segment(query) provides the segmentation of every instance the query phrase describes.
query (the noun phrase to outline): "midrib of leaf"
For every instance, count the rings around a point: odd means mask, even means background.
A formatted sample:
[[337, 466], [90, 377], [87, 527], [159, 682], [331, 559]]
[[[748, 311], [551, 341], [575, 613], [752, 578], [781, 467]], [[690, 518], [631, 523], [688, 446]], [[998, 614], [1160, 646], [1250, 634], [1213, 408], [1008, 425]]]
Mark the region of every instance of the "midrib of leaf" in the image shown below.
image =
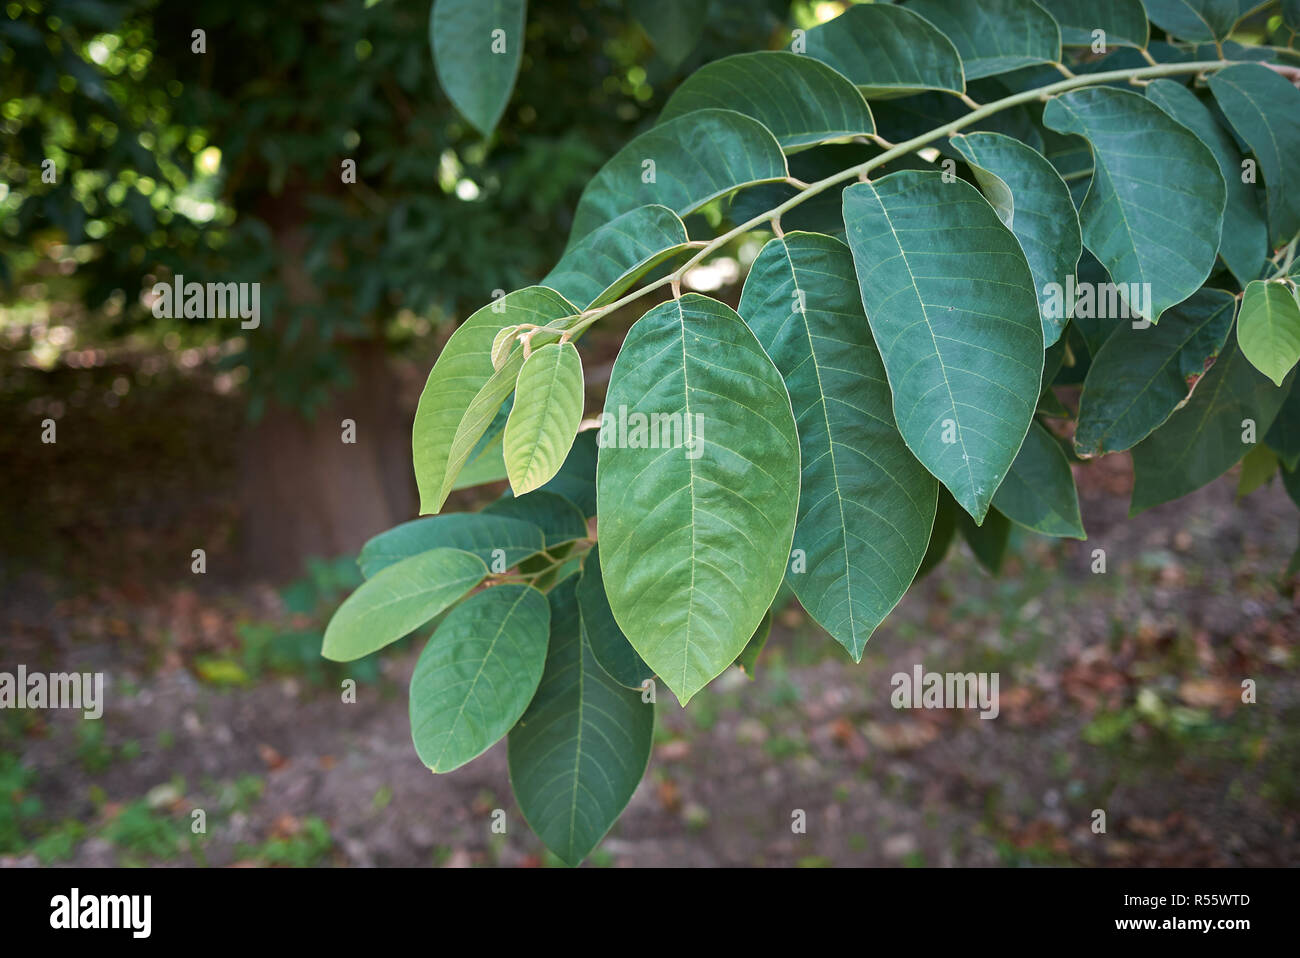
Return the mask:
[[[691, 628], [695, 607], [695, 592], [696, 562], [694, 558], [690, 563], [691, 580], [689, 590], [690, 597], [687, 608], [686, 634], [683, 644], [683, 662], [681, 674], [681, 685], [686, 688], [690, 649], [692, 644]], [[684, 421], [688, 429], [691, 421], [690, 417], [689, 378], [685, 320], [684, 312], [678, 300], [677, 307], [682, 347], [683, 371]], [[695, 557], [698, 553], [697, 546], [697, 530], [695, 492], [695, 461], [687, 457], [690, 498], [691, 556]], [[702, 441], [699, 436], [695, 441]]]
[[569, 857], [573, 857], [576, 827], [577, 801], [582, 754], [583, 722], [585, 683], [585, 642], [580, 629], [577, 642], [578, 646], [577, 668], [578, 672], [578, 704], [576, 738], [570, 806], [570, 824], [568, 832]]
[[790, 269], [793, 285], [798, 296], [797, 301], [804, 307], [799, 312], [801, 324], [808, 339], [809, 353], [817, 380], [821, 406], [826, 429], [831, 469], [834, 480], [837, 510], [840, 516], [839, 536], [845, 563], [845, 587], [850, 629], [854, 644], [854, 652], [858, 652], [857, 624], [852, 597], [852, 572], [847, 543], [847, 519], [845, 514], [838, 467], [836, 461], [834, 436], [832, 431], [820, 364], [817, 358], [812, 331], [807, 321], [807, 302], [800, 287], [797, 273], [787, 245], [783, 240], [782, 247], [786, 262]]
[[[946, 365], [942, 354], [939, 349], [926, 304], [919, 288], [916, 283], [916, 278], [908, 260], [906, 251], [896, 230], [884, 201], [876, 190], [875, 196], [898, 247], [912, 287], [916, 294], [928, 332], [931, 336], [935, 354], [938, 359], [954, 420], [958, 426], [958, 439], [961, 447], [963, 462], [967, 470], [970, 489], [977, 496], [976, 485], [960, 421], [960, 417], [946, 369]], [[907, 444], [907, 437], [900, 429], [900, 434]], [[915, 408], [908, 411], [910, 417]], [[888, 377], [888, 364], [885, 371]]]
[[[438, 770], [446, 753], [449, 744], [453, 739], [455, 730], [463, 714], [464, 709], [470, 697], [473, 693], [498, 640], [499, 640], [518, 605], [529, 592], [527, 588], [520, 591], [518, 596], [502, 618], [497, 630], [481, 660], [479, 668], [466, 693], [462, 698], [456, 714], [444, 740], [443, 746], [433, 767], [434, 772]], [[423, 726], [428, 724], [427, 719]]]

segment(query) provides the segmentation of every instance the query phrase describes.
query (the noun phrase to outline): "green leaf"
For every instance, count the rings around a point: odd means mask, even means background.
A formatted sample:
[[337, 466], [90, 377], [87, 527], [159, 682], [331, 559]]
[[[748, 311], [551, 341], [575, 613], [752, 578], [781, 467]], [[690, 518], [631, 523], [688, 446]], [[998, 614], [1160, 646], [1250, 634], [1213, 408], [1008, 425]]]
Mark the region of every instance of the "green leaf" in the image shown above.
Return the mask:
[[422, 518], [403, 523], [368, 540], [362, 548], [357, 560], [364, 577], [371, 578], [384, 569], [400, 561], [433, 549], [455, 549], [474, 554], [490, 567], [499, 558], [508, 569], [544, 548], [543, 532], [536, 526], [520, 520], [480, 513], [456, 513], [439, 516]]
[[749, 184], [785, 179], [788, 175], [784, 154], [772, 134], [759, 122], [732, 110], [706, 109], [693, 112], [656, 126], [633, 139], [603, 166], [586, 186], [577, 206], [566, 252], [598, 227], [639, 206], [654, 204], [666, 206], [682, 217], [698, 209], [707, 202]]
[[515, 387], [515, 401], [504, 433], [504, 455], [513, 493], [520, 496], [540, 487], [556, 475], [569, 452], [581, 422], [585, 396], [582, 365], [577, 349], [571, 342], [549, 344], [533, 351], [522, 364]]
[[507, 479], [503, 453], [503, 433], [507, 410], [499, 410], [500, 428], [496, 428], [496, 420], [482, 436], [457, 476], [452, 486], [453, 491], [482, 485]]
[[333, 661], [351, 661], [369, 654], [405, 636], [450, 606], [483, 580], [488, 569], [480, 557], [457, 549], [436, 548], [397, 561], [364, 582], [344, 601], [329, 622], [324, 636], [322, 656]]
[[541, 490], [559, 495], [573, 503], [585, 517], [596, 516], [596, 493], [595, 480], [597, 456], [597, 430], [591, 428], [579, 432], [569, 453], [556, 476], [544, 485]]
[[995, 508], [989, 510], [985, 523], [978, 526], [966, 512], [958, 510], [955, 515], [955, 522], [978, 562], [993, 576], [999, 575], [1009, 542], [1012, 527], [1010, 521]]
[[599, 548], [596, 544], [587, 554], [583, 562], [582, 574], [577, 586], [577, 596], [581, 613], [584, 635], [597, 662], [614, 681], [628, 688], [640, 688], [654, 673], [644, 662], [623, 633], [614, 618], [606, 595], [599, 562]]
[[665, 206], [648, 205], [630, 210], [598, 228], [572, 246], [541, 284], [559, 292], [568, 300], [585, 308], [611, 303], [649, 271], [671, 259], [684, 249], [688, 239], [686, 229], [679, 217]]
[[1300, 165], [1295, 161], [1300, 152], [1300, 92], [1278, 73], [1258, 64], [1243, 64], [1227, 68], [1209, 77], [1209, 84], [1218, 104], [1236, 132], [1255, 154], [1265, 181], [1270, 238], [1274, 246], [1282, 246], [1300, 231]]
[[[654, 306], [631, 328], [613, 368], [603, 420], [597, 482], [603, 581], [616, 622], [645, 661], [684, 704], [741, 653], [781, 583], [793, 535], [799, 496], [798, 438], [788, 395], [779, 374], [741, 318], [727, 306], [695, 293]], [[647, 433], [635, 429], [636, 416], [676, 417], [689, 444], [646, 443]], [[631, 430], [623, 434], [624, 411]]]
[[756, 675], [756, 663], [770, 635], [772, 620], [772, 614], [770, 609], [765, 615], [751, 638], [737, 658], [734, 664], [745, 672], [752, 681]]
[[1057, 62], [1061, 59], [1061, 32], [1056, 22], [1048, 12], [1032, 0], [979, 0], [978, 4], [964, 0], [912, 0], [907, 7], [934, 24], [951, 40], [960, 55], [967, 81], [1011, 71], [1035, 64]]
[[933, 25], [907, 8], [879, 3], [853, 5], [838, 17], [808, 30], [805, 36], [806, 54], [829, 65], [857, 85], [868, 98], [905, 95], [922, 90], [944, 90], [956, 93], [965, 92], [962, 62], [952, 42]]
[[448, 772], [470, 761], [495, 744], [520, 719], [537, 689], [547, 656], [551, 612], [544, 594], [530, 586], [505, 584], [480, 591], [453, 609], [433, 634], [417, 661], [410, 685], [410, 719], [414, 744], [421, 760], [434, 772]]
[[1101, 87], [1072, 91], [1049, 100], [1043, 114], [1043, 123], [1059, 132], [1083, 135], [1093, 147], [1095, 173], [1080, 212], [1084, 244], [1095, 254], [1124, 293], [1130, 310], [1157, 323], [1164, 311], [1191, 296], [1209, 275], [1218, 251], [1225, 201], [1225, 185], [1214, 155], [1192, 133], [1144, 97], [1127, 91]]
[[891, 386], [895, 419], [910, 450], [981, 523], [1027, 432], [1039, 393], [1044, 359], [1043, 336], [1032, 275], [1019, 243], [976, 189], [960, 179], [947, 184], [940, 173], [901, 171], [874, 182], [853, 185], [844, 192], [845, 221], [865, 310]]
[[1300, 305], [1293, 290], [1284, 282], [1252, 281], [1246, 286], [1237, 327], [1237, 339], [1242, 352], [1252, 365], [1279, 386], [1300, 358]]
[[957, 515], [961, 510], [946, 489], [940, 485], [935, 520], [925, 555], [917, 574], [915, 581], [919, 581], [942, 562], [949, 550], [956, 531]]
[[801, 467], [800, 507], [792, 548], [803, 551], [806, 569], [786, 575], [796, 595], [812, 617], [859, 662], [869, 636], [906, 592], [924, 555], [933, 521], [937, 485], [901, 439], [890, 411], [891, 394], [883, 366], [864, 315], [850, 251], [841, 241], [814, 233], [790, 233], [767, 243], [751, 267], [738, 309], [782, 375], [792, 403], [799, 435]]
[[667, 101], [658, 120], [659, 125], [692, 111], [712, 108], [733, 110], [759, 121], [772, 132], [784, 150], [806, 147], [833, 138], [875, 133], [871, 112], [861, 93], [848, 79], [819, 60], [782, 51], [765, 51], [729, 56], [703, 66], [684, 81]]
[[1267, 484], [1277, 472], [1279, 467], [1278, 456], [1265, 444], [1257, 444], [1243, 457], [1236, 495], [1236, 499], [1241, 499]]
[[1267, 227], [1254, 186], [1241, 182], [1242, 156], [1231, 136], [1216, 120], [1207, 106], [1182, 84], [1166, 79], [1153, 81], [1146, 89], [1147, 97], [1177, 121], [1192, 131], [1215, 157], [1226, 185], [1227, 195], [1219, 254], [1242, 286], [1258, 276], [1260, 267], [1266, 255]]
[[639, 693], [620, 686], [601, 670], [582, 634], [573, 576], [550, 591], [551, 637], [542, 680], [528, 709], [508, 737], [508, 761], [511, 787], [525, 820], [546, 846], [569, 866], [576, 866], [600, 842], [630, 800], [647, 767], [653, 745], [654, 705], [643, 702]]
[[576, 314], [577, 310], [559, 294], [543, 287], [531, 287], [511, 293], [474, 313], [451, 336], [434, 365], [419, 400], [412, 434], [413, 456], [422, 514], [439, 512], [462, 469], [503, 402], [512, 392], [522, 360], [522, 348], [514, 349], [501, 370], [493, 370], [490, 352], [496, 333], [503, 327], [524, 322], [543, 326]]
[[1150, 20], [1166, 32], [1183, 40], [1196, 41], [1216, 41], [1226, 39], [1237, 22], [1253, 9], [1266, 5], [1260, 0], [1142, 0]]
[[994, 497], [994, 507], [1009, 519], [1046, 536], [1087, 539], [1081, 519], [1077, 492], [1069, 461], [1057, 440], [1039, 423], [1034, 421], [1009, 473]]
[[508, 493], [484, 508], [482, 513], [509, 517], [529, 523], [542, 529], [548, 549], [561, 543], [583, 538], [587, 535], [586, 520], [582, 512], [574, 503], [563, 496], [549, 491], [537, 490], [520, 497], [515, 497]]
[[524, 40], [526, 0], [435, 0], [430, 19], [430, 35], [436, 72], [441, 87], [462, 115], [483, 135], [489, 135], [497, 125], [511, 96], [520, 64]]
[[1236, 301], [1228, 292], [1205, 288], [1168, 312], [1159, 326], [1133, 329], [1132, 323], [1122, 323], [1097, 351], [1084, 383], [1074, 439], [1076, 454], [1085, 458], [1130, 449], [1161, 425], [1188, 397], [1224, 345], [1231, 329]]
[[1300, 0], [1281, 0], [1281, 12], [1283, 20], [1288, 27], [1293, 31], [1300, 32]]
[[1243, 440], [1249, 419], [1258, 438], [1266, 434], [1286, 396], [1286, 391], [1278, 388], [1251, 366], [1230, 336], [1220, 356], [1183, 407], [1176, 411], [1168, 421], [1133, 449], [1135, 480], [1129, 515], [1135, 515], [1151, 507], [1182, 497], [1219, 477], [1244, 457], [1251, 445]]
[[671, 68], [676, 68], [691, 52], [699, 40], [700, 34], [699, 13], [697, 0], [631, 0], [630, 8], [633, 15], [649, 37], [659, 57]]
[[1052, 310], [1048, 290], [1051, 284], [1063, 285], [1066, 276], [1075, 273], [1082, 249], [1077, 215], [1067, 187], [1055, 169], [1042, 155], [1014, 139], [998, 133], [974, 133], [954, 136], [949, 140], [972, 167], [984, 193], [1004, 223], [1018, 239], [1032, 273], [1039, 300], [1039, 310], [1046, 346], [1051, 346], [1059, 339], [1068, 319], [1072, 304], [1059, 311]]
[[1275, 451], [1287, 470], [1294, 472], [1300, 464], [1300, 387], [1293, 383], [1281, 408], [1265, 437], [1265, 442]]
[[1149, 37], [1148, 21], [1142, 0], [1037, 0], [1054, 18], [1060, 27], [1063, 45], [1089, 47], [1093, 44], [1093, 30], [1104, 30], [1106, 46], [1124, 45], [1145, 48]]

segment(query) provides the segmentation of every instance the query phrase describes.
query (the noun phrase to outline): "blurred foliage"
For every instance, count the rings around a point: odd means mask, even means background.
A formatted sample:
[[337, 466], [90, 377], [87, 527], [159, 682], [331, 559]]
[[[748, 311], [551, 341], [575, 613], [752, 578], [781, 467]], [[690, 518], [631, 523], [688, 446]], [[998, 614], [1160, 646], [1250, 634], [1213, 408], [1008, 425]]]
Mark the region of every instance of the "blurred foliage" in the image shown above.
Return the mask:
[[[679, 63], [680, 45], [666, 60], [622, 0], [582, 0], [530, 5], [521, 74], [504, 119], [491, 141], [484, 141], [458, 116], [436, 84], [428, 41], [429, 0], [329, 0], [312, 4], [267, 4], [253, 0], [11, 0], [0, 8], [0, 297], [0, 343], [25, 354], [120, 340], [180, 334], [187, 344], [222, 344], [220, 361], [245, 386], [256, 412], [269, 398], [311, 409], [347, 379], [346, 351], [330, 347], [351, 339], [385, 339], [398, 348], [504, 291], [536, 281], [558, 258], [580, 188], [603, 161], [655, 115], [675, 81], [708, 59], [784, 43], [787, 23], [808, 20], [810, 4], [768, 0], [712, 0], [698, 13], [695, 45]], [[156, 319], [145, 305], [151, 285], [180, 273], [193, 282], [261, 282], [261, 328], [242, 332], [236, 320]], [[356, 184], [342, 182], [345, 160], [356, 161]], [[52, 315], [43, 304], [52, 297], [66, 304]], [[41, 174], [53, 160], [54, 183]], [[201, 29], [206, 52], [194, 52]], [[66, 308], [73, 297], [89, 311]]]

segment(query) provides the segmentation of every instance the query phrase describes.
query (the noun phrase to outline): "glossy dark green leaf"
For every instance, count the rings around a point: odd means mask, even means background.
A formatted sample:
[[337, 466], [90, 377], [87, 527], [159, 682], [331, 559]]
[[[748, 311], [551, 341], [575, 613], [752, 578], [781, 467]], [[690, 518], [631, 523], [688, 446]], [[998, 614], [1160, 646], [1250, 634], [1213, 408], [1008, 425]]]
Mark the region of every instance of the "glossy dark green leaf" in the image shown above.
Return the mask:
[[1018, 239], [1032, 273], [1039, 300], [1039, 311], [1046, 346], [1052, 346], [1059, 338], [1073, 308], [1056, 309], [1048, 290], [1054, 283], [1059, 288], [1064, 286], [1067, 276], [1075, 273], [1082, 248], [1077, 215], [1067, 187], [1052, 165], [1040, 154], [1014, 139], [998, 133], [973, 133], [954, 136], [949, 140], [973, 168], [982, 190], [1002, 220]]
[[514, 86], [524, 45], [525, 0], [435, 0], [430, 17], [430, 35], [436, 71], [441, 87], [462, 115], [482, 134], [490, 135], [502, 116]]
[[1214, 156], [1193, 133], [1137, 93], [1105, 87], [1071, 91], [1048, 101], [1042, 122], [1059, 132], [1083, 135], [1093, 147], [1095, 173], [1080, 212], [1084, 243], [1096, 256], [1125, 295], [1130, 311], [1155, 322], [1170, 307], [1190, 297], [1209, 276], [1217, 255], [1225, 201], [1225, 184]]
[[705, 65], [685, 80], [667, 101], [657, 122], [661, 124], [692, 111], [711, 108], [733, 110], [757, 120], [770, 130], [784, 149], [796, 149], [834, 138], [875, 133], [869, 108], [861, 93], [848, 79], [817, 59], [776, 50], [732, 55]]
[[577, 594], [585, 637], [598, 663], [613, 680], [627, 688], [640, 688], [654, 673], [644, 662], [623, 633], [614, 618], [605, 591], [599, 560], [599, 548], [596, 544], [587, 554], [583, 562], [582, 574], [577, 587]]
[[682, 252], [688, 240], [687, 232], [681, 220], [671, 209], [657, 205], [647, 205], [630, 210], [598, 228], [572, 246], [541, 284], [557, 291], [570, 301], [584, 308], [611, 303], [649, 271]]
[[781, 373], [790, 396], [799, 433], [801, 461], [800, 509], [792, 548], [803, 551], [804, 571], [792, 571], [786, 577], [808, 613], [859, 662], [869, 636], [906, 592], [924, 555], [934, 514], [936, 483], [903, 443], [890, 412], [891, 395], [885, 371], [862, 308], [851, 252], [840, 240], [813, 233], [789, 233], [766, 244], [750, 269], [738, 310]]
[[931, 22], [951, 40], [960, 55], [967, 81], [1007, 72], [1038, 63], [1059, 61], [1061, 56], [1061, 32], [1051, 15], [1033, 0], [979, 0], [978, 4], [963, 0], [910, 0], [908, 8]]
[[637, 207], [654, 204], [668, 207], [681, 217], [743, 185], [784, 179], [788, 176], [784, 154], [772, 133], [756, 120], [731, 110], [705, 109], [683, 115], [648, 130], [632, 140], [603, 166], [587, 185], [576, 209], [567, 251], [600, 226]]
[[1037, 0], [1054, 18], [1060, 26], [1063, 45], [1089, 47], [1094, 43], [1093, 30], [1103, 30], [1106, 46], [1122, 45], [1146, 47], [1150, 31], [1142, 0]]
[[530, 705], [508, 737], [508, 761], [511, 786], [523, 816], [544, 844], [567, 864], [575, 867], [603, 838], [631, 798], [649, 763], [654, 731], [654, 704], [643, 702], [640, 694], [616, 684], [599, 666], [583, 636], [575, 593], [575, 577], [569, 577], [549, 592], [551, 635], [543, 676]]
[[581, 510], [571, 501], [559, 494], [544, 490], [538, 490], [519, 497], [507, 493], [483, 509], [483, 514], [511, 517], [536, 526], [543, 531], [548, 550], [558, 544], [584, 538], [587, 534], [586, 520]]
[[543, 486], [557, 474], [569, 452], [581, 421], [585, 398], [582, 364], [576, 348], [571, 342], [549, 344], [533, 351], [522, 363], [515, 387], [515, 401], [505, 429], [503, 451], [512, 490], [517, 497]]
[[1284, 281], [1271, 282], [1253, 281], [1245, 287], [1237, 329], [1237, 341], [1242, 352], [1252, 365], [1279, 386], [1300, 359], [1300, 306], [1294, 289]]
[[1210, 150], [1218, 163], [1227, 188], [1227, 198], [1219, 254], [1242, 286], [1257, 277], [1266, 252], [1268, 238], [1266, 221], [1257, 198], [1256, 186], [1242, 182], [1242, 156], [1231, 136], [1217, 121], [1207, 106], [1182, 84], [1166, 79], [1153, 81], [1146, 89], [1147, 96], [1174, 119], [1192, 131]]
[[487, 566], [479, 556], [455, 549], [436, 548], [397, 561], [363, 582], [341, 605], [329, 622], [323, 639], [322, 656], [333, 661], [351, 661], [369, 654], [405, 636], [443, 611], [480, 583], [487, 574]]
[[1012, 521], [1046, 536], [1086, 539], [1079, 509], [1078, 495], [1069, 461], [1057, 440], [1036, 421], [1031, 427], [1011, 469], [994, 497], [994, 507]]
[[1077, 454], [1086, 458], [1131, 448], [1160, 426], [1184, 402], [1222, 348], [1232, 326], [1236, 300], [1227, 292], [1206, 288], [1168, 312], [1158, 326], [1133, 328], [1133, 323], [1123, 322], [1095, 354], [1081, 393], [1074, 443]]
[[868, 98], [903, 95], [921, 90], [945, 90], [961, 94], [965, 89], [961, 60], [952, 42], [937, 27], [907, 8], [882, 3], [852, 5], [841, 15], [808, 31], [804, 37], [806, 54], [828, 64], [860, 87]]
[[418, 659], [410, 684], [410, 719], [413, 741], [422, 762], [435, 772], [448, 772], [476, 758], [503, 737], [523, 714], [539, 685], [547, 655], [551, 613], [545, 595], [531, 586], [508, 584], [481, 590], [454, 608], [437, 628]]
[[372, 578], [380, 571], [402, 560], [433, 549], [457, 549], [477, 555], [490, 569], [494, 562], [501, 562], [509, 569], [525, 558], [542, 550], [545, 541], [541, 529], [530, 523], [515, 519], [481, 513], [454, 513], [440, 516], [422, 518], [403, 523], [368, 540], [362, 548], [357, 560], [364, 577]]
[[1274, 451], [1287, 469], [1294, 472], [1300, 464], [1300, 387], [1293, 383], [1284, 402], [1265, 437], [1265, 441]]
[[[503, 368], [494, 371], [490, 355], [493, 340], [500, 329], [518, 323], [550, 324], [576, 314], [577, 309], [560, 295], [543, 287], [530, 287], [509, 294], [475, 312], [452, 334], [432, 369], [419, 400], [412, 433], [413, 457], [422, 513], [439, 512], [466, 461], [512, 391], [523, 359], [521, 348], [514, 349]], [[539, 339], [534, 341], [539, 347], [546, 341]]]
[[1264, 439], [1287, 394], [1254, 369], [1237, 348], [1234, 338], [1230, 336], [1219, 358], [1197, 386], [1188, 402], [1132, 451], [1135, 475], [1130, 515], [1183, 496], [1219, 477], [1243, 458], [1252, 445], [1244, 439], [1252, 427], [1257, 441]]
[[961, 180], [946, 184], [940, 174], [904, 171], [871, 183], [853, 185], [844, 192], [845, 220], [865, 310], [892, 389], [894, 417], [910, 450], [978, 522], [982, 521], [1028, 430], [1040, 389], [1045, 350], [1033, 278], [1018, 241], [974, 187]]
[[1242, 461], [1236, 495], [1237, 499], [1243, 498], [1267, 484], [1279, 470], [1279, 459], [1268, 446], [1261, 443], [1252, 446]]
[[[790, 401], [779, 373], [741, 318], [727, 306], [695, 293], [655, 306], [631, 328], [615, 363], [607, 396], [597, 474], [601, 567], [612, 613], [631, 644], [683, 703], [731, 664], [747, 642], [782, 582], [794, 530], [799, 494], [799, 447]], [[637, 417], [651, 414], [679, 424], [676, 443], [670, 429], [636, 429]]]
[[1295, 161], [1300, 152], [1300, 91], [1279, 74], [1259, 64], [1244, 64], [1229, 67], [1209, 77], [1209, 85], [1219, 106], [1241, 139], [1248, 144], [1258, 160], [1266, 189], [1267, 209], [1271, 242], [1275, 247], [1286, 243], [1300, 231], [1300, 165]]

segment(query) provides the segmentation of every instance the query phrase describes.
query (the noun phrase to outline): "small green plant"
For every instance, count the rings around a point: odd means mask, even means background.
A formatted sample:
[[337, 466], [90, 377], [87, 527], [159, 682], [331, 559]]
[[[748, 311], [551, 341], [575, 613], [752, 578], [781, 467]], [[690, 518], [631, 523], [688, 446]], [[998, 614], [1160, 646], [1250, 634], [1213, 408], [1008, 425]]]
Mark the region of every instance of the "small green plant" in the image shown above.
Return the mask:
[[[416, 665], [409, 693], [415, 751], [435, 773], [460, 768], [505, 736], [514, 796], [532, 828], [563, 862], [581, 862], [616, 820], [648, 767], [659, 683], [683, 705], [763, 639], [782, 583], [853, 661], [912, 583], [942, 560], [959, 533], [990, 572], [1000, 570], [1017, 526], [1049, 537], [1085, 539], [1072, 467], [1104, 455], [1130, 451], [1136, 469], [1132, 513], [1174, 500], [1219, 477], [1252, 452], [1251, 486], [1278, 475], [1300, 502], [1300, 394], [1292, 385], [1299, 356], [1300, 93], [1277, 68], [1287, 52], [1238, 27], [1240, 5], [1193, 1], [1094, 5], [1064, 0], [913, 0], [852, 5], [838, 18], [792, 35], [790, 50], [745, 53], [703, 65], [671, 95], [658, 122], [610, 158], [581, 194], [565, 254], [541, 283], [497, 297], [460, 325], [432, 368], [415, 416], [412, 451], [423, 515], [367, 542], [358, 559], [365, 581], [335, 612], [321, 646], [327, 660], [354, 661], [444, 615]], [[511, 2], [504, 57], [476, 54], [493, 20], [479, 0], [437, 0], [432, 40], [449, 93], [478, 130], [495, 127], [519, 64], [523, 1]], [[665, 292], [625, 336], [598, 416], [584, 421], [584, 368], [576, 344], [598, 322]], [[692, 270], [753, 234], [762, 239], [736, 308], [682, 288]], [[507, 478], [511, 491], [475, 514], [441, 514], [453, 490]], [[1266, 16], [1295, 33], [1296, 6], [1272, 4]], [[1078, 388], [1078, 409], [1067, 407], [1055, 387]], [[1107, 572], [1105, 550], [1093, 551], [1093, 572]], [[795, 745], [775, 738], [768, 751], [790, 755]], [[1122, 734], [1124, 718], [1090, 734]]]

